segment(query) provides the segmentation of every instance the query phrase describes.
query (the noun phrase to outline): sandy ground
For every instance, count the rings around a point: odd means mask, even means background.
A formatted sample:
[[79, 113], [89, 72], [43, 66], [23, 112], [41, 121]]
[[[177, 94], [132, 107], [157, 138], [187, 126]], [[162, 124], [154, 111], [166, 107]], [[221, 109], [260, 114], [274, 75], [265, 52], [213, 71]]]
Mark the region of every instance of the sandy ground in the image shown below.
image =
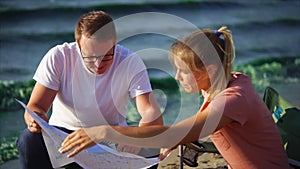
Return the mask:
[[[225, 168], [227, 164], [225, 160], [223, 159], [221, 155], [212, 153], [204, 153], [198, 157], [198, 166], [196, 167], [190, 167], [184, 164], [183, 163], [183, 168], [186, 169], [221, 169]], [[173, 151], [168, 158], [161, 162], [160, 163], [158, 169], [180, 169], [180, 165], [179, 158], [178, 153], [179, 155], [179, 150], [177, 149]]]
[[[223, 169], [225, 165], [226, 167], [226, 162], [220, 155], [211, 153], [205, 153], [198, 157], [198, 167], [189, 167], [185, 165], [182, 167], [185, 169]], [[173, 151], [168, 158], [161, 162], [160, 163], [158, 169], [178, 169], [180, 168], [179, 161], [178, 153], [178, 149], [177, 149]], [[20, 169], [20, 166], [19, 161], [17, 158], [16, 160], [12, 160], [7, 162], [0, 166], [0, 169]]]

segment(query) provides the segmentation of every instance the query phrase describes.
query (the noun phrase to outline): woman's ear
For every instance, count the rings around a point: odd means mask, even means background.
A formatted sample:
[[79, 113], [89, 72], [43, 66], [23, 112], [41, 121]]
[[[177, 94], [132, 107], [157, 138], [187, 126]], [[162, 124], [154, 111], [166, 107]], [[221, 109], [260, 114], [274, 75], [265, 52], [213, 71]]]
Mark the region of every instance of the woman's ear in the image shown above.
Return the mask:
[[215, 65], [208, 65], [206, 68], [206, 70], [210, 78], [213, 77], [214, 77], [214, 76], [217, 71], [217, 66]]

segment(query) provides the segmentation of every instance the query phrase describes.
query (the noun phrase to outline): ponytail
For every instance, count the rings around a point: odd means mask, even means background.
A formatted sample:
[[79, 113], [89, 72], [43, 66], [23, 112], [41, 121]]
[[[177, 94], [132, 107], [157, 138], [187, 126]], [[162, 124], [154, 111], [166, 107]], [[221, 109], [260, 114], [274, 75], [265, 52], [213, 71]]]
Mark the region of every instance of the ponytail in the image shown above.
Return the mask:
[[215, 33], [218, 36], [223, 35], [225, 43], [225, 48], [223, 52], [224, 52], [223, 60], [222, 62], [224, 70], [225, 75], [227, 80], [230, 80], [232, 68], [232, 64], [234, 60], [235, 56], [235, 49], [232, 37], [231, 31], [228, 28], [227, 30], [227, 26], [222, 26], [222, 27], [218, 29]]

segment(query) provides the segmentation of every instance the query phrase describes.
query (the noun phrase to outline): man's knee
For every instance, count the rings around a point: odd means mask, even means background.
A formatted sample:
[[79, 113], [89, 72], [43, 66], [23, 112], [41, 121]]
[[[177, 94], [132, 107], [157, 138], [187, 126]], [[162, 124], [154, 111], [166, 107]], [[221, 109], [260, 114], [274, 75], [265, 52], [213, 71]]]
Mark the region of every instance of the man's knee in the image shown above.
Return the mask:
[[19, 156], [21, 165], [21, 168], [25, 169], [46, 168], [52, 168], [52, 167], [44, 141], [41, 133], [35, 133], [31, 132], [27, 129], [25, 129], [20, 135], [17, 141], [17, 148], [19, 152]]
[[[27, 129], [25, 129], [20, 135], [17, 141], [17, 147], [20, 153], [24, 151], [37, 149], [37, 147], [44, 144], [43, 140], [42, 135], [41, 133], [34, 133], [30, 131]], [[32, 148], [34, 149], [31, 149]]]

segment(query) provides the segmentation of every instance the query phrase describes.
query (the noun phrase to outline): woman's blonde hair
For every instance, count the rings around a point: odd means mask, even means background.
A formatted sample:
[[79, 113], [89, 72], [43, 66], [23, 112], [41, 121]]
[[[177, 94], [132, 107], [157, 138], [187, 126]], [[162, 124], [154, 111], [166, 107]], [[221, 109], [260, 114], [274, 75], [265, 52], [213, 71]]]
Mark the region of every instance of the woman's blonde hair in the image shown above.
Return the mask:
[[171, 46], [169, 55], [170, 61], [174, 64], [174, 59], [179, 59], [185, 63], [192, 72], [199, 72], [205, 70], [206, 66], [213, 65], [217, 66], [217, 70], [214, 77], [210, 77], [211, 85], [210, 89], [207, 91], [209, 95], [209, 100], [211, 100], [219, 93], [227, 87], [227, 85], [231, 78], [232, 66], [233, 61], [235, 57], [235, 50], [231, 32], [226, 26], [222, 26], [222, 27], [215, 31], [208, 29], [199, 30], [182, 39], [177, 41]]

